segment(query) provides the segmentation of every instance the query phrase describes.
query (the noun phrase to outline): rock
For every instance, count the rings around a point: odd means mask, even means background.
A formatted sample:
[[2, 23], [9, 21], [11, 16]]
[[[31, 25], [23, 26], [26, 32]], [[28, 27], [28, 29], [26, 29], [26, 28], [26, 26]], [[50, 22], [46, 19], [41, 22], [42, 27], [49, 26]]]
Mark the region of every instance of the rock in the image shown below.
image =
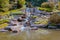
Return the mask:
[[19, 31], [12, 31], [13, 33], [17, 33]]
[[58, 27], [54, 26], [48, 26], [49, 29], [56, 29]]
[[4, 30], [12, 31], [12, 29], [10, 28], [4, 28]]

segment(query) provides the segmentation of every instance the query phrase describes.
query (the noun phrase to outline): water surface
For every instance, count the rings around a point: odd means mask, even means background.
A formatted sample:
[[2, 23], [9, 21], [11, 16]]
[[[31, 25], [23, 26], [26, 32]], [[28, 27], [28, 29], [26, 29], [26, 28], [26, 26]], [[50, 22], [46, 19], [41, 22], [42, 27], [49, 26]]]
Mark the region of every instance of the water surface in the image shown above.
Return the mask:
[[27, 32], [27, 31], [22, 32], [18, 33], [14, 33], [6, 32], [0, 32], [0, 40], [60, 40], [60, 31], [58, 30], [52, 30], [44, 29], [40, 29], [38, 30], [31, 30]]

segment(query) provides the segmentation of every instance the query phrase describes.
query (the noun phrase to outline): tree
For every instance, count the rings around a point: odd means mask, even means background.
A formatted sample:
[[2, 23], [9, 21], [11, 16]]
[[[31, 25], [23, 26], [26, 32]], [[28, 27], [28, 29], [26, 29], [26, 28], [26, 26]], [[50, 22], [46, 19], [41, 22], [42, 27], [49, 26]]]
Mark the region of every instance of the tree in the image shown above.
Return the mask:
[[25, 5], [25, 0], [18, 0], [17, 4], [18, 6], [18, 8], [23, 7], [24, 3]]
[[0, 10], [4, 11], [8, 11], [9, 9], [9, 0], [0, 0]]
[[25, 0], [18, 0], [19, 2], [19, 4], [24, 5], [25, 4]]
[[42, 3], [48, 1], [46, 0], [26, 0], [26, 2], [32, 2], [30, 3], [34, 6], [41, 6]]

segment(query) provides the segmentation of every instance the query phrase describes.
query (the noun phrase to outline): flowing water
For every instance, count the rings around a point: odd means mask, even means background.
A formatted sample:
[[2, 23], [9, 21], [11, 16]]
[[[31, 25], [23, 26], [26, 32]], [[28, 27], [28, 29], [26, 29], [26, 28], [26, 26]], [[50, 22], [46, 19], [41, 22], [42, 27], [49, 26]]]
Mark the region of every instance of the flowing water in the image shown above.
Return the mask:
[[7, 32], [0, 32], [0, 40], [60, 40], [60, 30], [55, 30], [47, 29], [43, 29], [33, 30], [29, 30], [29, 28], [26, 28], [28, 29], [22, 32], [17, 33]]

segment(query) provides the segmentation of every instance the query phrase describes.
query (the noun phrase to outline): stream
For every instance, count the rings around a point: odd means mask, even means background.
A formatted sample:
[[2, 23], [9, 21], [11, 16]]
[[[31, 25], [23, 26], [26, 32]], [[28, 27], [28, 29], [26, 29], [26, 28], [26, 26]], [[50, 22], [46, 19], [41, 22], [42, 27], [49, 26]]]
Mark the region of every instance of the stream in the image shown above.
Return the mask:
[[[30, 30], [29, 26], [28, 28], [27, 26], [26, 30], [23, 31], [18, 33], [6, 32], [0, 32], [0, 40], [60, 40], [60, 30], [56, 30], [52, 29], [53, 30], [49, 29], [46, 29], [40, 28], [37, 30]], [[27, 14], [27, 17], [29, 21], [30, 14]], [[30, 11], [27, 11], [27, 13], [30, 13]], [[29, 10], [28, 8], [27, 10]]]

